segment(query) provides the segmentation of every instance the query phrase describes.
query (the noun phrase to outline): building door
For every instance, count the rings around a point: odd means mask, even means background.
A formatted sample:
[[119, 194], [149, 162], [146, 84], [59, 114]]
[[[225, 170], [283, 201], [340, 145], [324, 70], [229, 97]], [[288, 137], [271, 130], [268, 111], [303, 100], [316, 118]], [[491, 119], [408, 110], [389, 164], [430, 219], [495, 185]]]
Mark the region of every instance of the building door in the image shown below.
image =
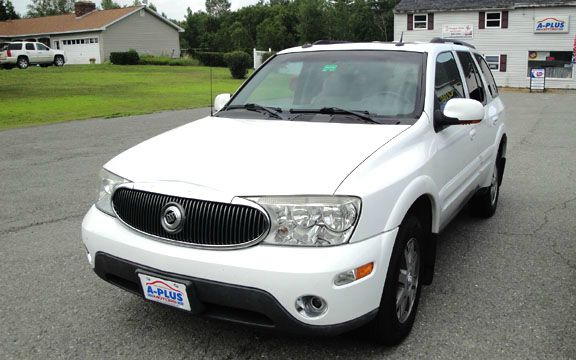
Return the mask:
[[65, 53], [67, 60], [67, 64], [89, 64], [91, 59], [95, 59], [95, 63], [100, 63], [100, 49], [98, 41], [98, 38], [83, 38], [85, 39], [80, 39], [62, 40], [63, 44], [63, 49]]

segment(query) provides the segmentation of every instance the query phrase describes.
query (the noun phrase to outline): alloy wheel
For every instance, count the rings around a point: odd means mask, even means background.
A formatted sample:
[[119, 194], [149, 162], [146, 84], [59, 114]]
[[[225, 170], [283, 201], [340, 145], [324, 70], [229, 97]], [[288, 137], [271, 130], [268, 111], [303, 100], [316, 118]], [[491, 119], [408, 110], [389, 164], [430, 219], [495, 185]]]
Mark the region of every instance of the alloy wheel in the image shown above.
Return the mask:
[[406, 244], [401, 261], [397, 287], [396, 304], [396, 310], [398, 321], [403, 324], [410, 317], [416, 298], [418, 287], [420, 264], [420, 251], [417, 239], [416, 238], [411, 238]]

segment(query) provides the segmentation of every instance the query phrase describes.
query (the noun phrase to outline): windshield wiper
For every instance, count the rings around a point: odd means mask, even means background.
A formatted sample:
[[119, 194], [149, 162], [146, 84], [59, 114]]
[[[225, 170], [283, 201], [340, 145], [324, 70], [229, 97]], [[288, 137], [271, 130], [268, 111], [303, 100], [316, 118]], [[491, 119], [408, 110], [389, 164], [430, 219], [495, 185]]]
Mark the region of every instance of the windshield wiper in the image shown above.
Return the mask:
[[225, 108], [224, 110], [244, 109], [249, 111], [253, 111], [268, 114], [278, 119], [285, 119], [279, 114], [282, 113], [282, 109], [277, 107], [268, 107], [257, 104], [251, 103], [241, 105], [231, 105]]
[[357, 111], [345, 109], [337, 107], [325, 107], [318, 109], [289, 109], [290, 113], [299, 114], [304, 114], [308, 113], [313, 114], [315, 113], [332, 115], [339, 114], [352, 115], [356, 117], [371, 123], [379, 124], [381, 123], [373, 119], [368, 111]]

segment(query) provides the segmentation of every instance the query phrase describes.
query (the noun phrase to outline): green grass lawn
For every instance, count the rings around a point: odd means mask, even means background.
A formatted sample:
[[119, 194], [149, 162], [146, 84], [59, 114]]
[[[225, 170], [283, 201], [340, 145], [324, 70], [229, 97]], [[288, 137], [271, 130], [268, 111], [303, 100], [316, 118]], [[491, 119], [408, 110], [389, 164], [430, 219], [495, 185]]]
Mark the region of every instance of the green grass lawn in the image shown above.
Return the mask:
[[[0, 70], [0, 129], [4, 129], [72, 120], [99, 117], [113, 117], [142, 114], [165, 110], [205, 107], [210, 106], [210, 71], [208, 67], [170, 66], [126, 66], [104, 65], [72, 65], [59, 68], [51, 67], [47, 68], [31, 67], [26, 70]], [[228, 68], [213, 68], [213, 96], [225, 92], [234, 92], [243, 81], [232, 79]]]

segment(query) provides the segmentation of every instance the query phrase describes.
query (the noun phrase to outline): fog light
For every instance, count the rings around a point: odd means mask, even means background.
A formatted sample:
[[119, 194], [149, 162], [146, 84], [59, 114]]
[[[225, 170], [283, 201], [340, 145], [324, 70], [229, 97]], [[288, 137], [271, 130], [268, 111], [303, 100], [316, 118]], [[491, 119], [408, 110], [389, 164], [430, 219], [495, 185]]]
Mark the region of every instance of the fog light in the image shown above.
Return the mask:
[[374, 267], [374, 263], [370, 262], [355, 269], [346, 271], [339, 274], [335, 277], [334, 282], [335, 286], [340, 286], [345, 285], [365, 277], [372, 273]]
[[318, 317], [326, 313], [328, 306], [326, 301], [322, 298], [317, 296], [311, 295], [306, 295], [298, 298], [295, 305], [297, 310], [301, 315], [305, 317], [312, 318]]

